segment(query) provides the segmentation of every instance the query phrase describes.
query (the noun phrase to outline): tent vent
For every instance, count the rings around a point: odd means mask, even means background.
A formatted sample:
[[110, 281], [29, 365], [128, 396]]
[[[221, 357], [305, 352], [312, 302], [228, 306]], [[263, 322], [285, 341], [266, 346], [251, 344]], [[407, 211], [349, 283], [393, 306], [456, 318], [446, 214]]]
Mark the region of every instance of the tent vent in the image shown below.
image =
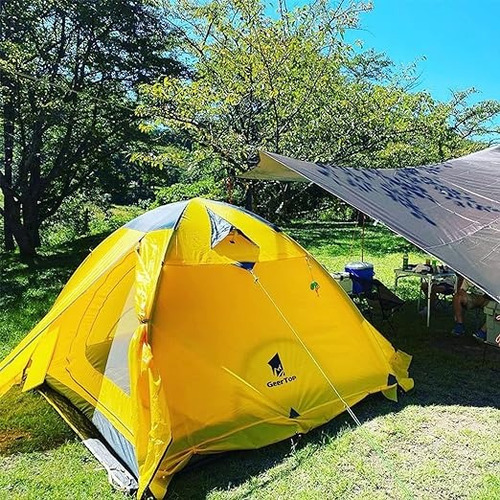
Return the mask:
[[255, 262], [237, 262], [235, 265], [244, 269], [247, 270], [251, 271], [255, 265]]
[[209, 217], [211, 228], [211, 248], [213, 248], [225, 238], [226, 238], [233, 229], [233, 226], [227, 221], [207, 208], [206, 209]]
[[293, 408], [291, 408], [290, 411], [289, 418], [294, 419], [300, 417], [300, 414]]

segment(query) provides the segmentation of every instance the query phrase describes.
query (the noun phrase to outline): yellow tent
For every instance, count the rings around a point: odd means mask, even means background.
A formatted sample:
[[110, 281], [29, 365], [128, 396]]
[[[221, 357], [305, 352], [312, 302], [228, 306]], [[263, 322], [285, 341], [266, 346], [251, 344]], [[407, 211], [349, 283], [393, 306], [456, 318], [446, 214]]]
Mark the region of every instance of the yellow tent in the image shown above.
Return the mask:
[[342, 289], [306, 251], [271, 224], [239, 208], [213, 201], [195, 199], [159, 207], [133, 220], [109, 236], [88, 257], [70, 279], [48, 314], [0, 365], [0, 394], [4, 394], [13, 384], [23, 384], [23, 391], [43, 386], [59, 396], [51, 401], [59, 409], [69, 404], [95, 426], [110, 449], [139, 481], [138, 497], [148, 488], [157, 499], [162, 497], [173, 474], [185, 466], [194, 455], [260, 447], [306, 431], [329, 420], [369, 394], [379, 391], [394, 399], [398, 382], [406, 390], [414, 385], [407, 372], [411, 357], [395, 350], [358, 312]]

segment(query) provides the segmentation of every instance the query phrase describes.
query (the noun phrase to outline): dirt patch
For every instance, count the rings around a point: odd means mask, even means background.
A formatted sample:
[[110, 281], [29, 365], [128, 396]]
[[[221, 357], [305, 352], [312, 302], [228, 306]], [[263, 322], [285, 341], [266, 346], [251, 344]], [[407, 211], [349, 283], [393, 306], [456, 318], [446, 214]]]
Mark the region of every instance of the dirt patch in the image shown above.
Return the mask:
[[0, 432], [0, 453], [6, 452], [17, 442], [22, 439], [30, 438], [32, 436], [28, 432], [20, 430], [10, 430], [6, 431]]

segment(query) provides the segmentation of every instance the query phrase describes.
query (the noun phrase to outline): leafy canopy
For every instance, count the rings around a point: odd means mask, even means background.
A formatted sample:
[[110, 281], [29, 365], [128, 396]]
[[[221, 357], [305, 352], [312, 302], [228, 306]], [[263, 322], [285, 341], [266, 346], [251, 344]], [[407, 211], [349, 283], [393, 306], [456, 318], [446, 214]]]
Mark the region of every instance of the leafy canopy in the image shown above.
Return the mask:
[[134, 113], [137, 84], [153, 81], [158, 75], [181, 71], [181, 67], [168, 54], [171, 37], [156, 8], [142, 1], [120, 0], [71, 1], [67, 0], [10, 0], [1, 4], [0, 28], [0, 75], [5, 162], [0, 172], [0, 183], [4, 196], [4, 205], [0, 211], [4, 216], [6, 229], [13, 233], [23, 253], [32, 254], [39, 243], [39, 229], [42, 222], [54, 214], [65, 200], [74, 193], [94, 187], [107, 168], [111, 169], [125, 153], [129, 143], [140, 139]]
[[[283, 7], [274, 15], [261, 0], [215, 0], [207, 2], [181, 1], [163, 3], [165, 18], [180, 37], [179, 58], [191, 69], [187, 74], [167, 76], [155, 83], [141, 86], [143, 102], [137, 107], [145, 130], [173, 132], [187, 139], [188, 149], [201, 149], [222, 158], [230, 175], [247, 169], [255, 162], [257, 151], [263, 149], [310, 159], [325, 160], [357, 166], [396, 166], [432, 162], [476, 148], [468, 138], [492, 131], [486, 127], [500, 109], [498, 103], [488, 102], [469, 107], [466, 102], [471, 91], [455, 94], [449, 103], [437, 103], [428, 93], [410, 91], [417, 78], [414, 66], [405, 72], [396, 72], [392, 64], [383, 54], [357, 51], [343, 39], [346, 30], [357, 27], [359, 13], [370, 9], [370, 3], [321, 0], [305, 4], [289, 12]], [[169, 163], [169, 154], [156, 156], [149, 153], [149, 162]]]

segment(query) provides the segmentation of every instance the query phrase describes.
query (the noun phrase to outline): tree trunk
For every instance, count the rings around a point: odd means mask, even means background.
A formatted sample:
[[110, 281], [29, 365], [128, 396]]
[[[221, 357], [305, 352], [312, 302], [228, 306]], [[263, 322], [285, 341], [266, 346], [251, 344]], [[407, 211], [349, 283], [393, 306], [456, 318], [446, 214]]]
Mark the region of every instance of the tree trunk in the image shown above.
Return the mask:
[[40, 223], [38, 210], [37, 197], [27, 197], [23, 199], [22, 210], [22, 228], [20, 231], [20, 235], [22, 232], [23, 248], [21, 247], [21, 243], [17, 240], [21, 253], [28, 256], [36, 255], [36, 250], [40, 245], [40, 233], [39, 235]]
[[[36, 255], [36, 241], [38, 233], [38, 228], [29, 230], [23, 222], [21, 218], [21, 211], [19, 202], [14, 199], [12, 195], [9, 192], [5, 198], [6, 199], [10, 196], [11, 198], [9, 202], [4, 205], [9, 207], [9, 212], [5, 211], [5, 219], [8, 223], [16, 242], [23, 257], [32, 257]], [[4, 195], [6, 194], [4, 190]]]
[[364, 220], [365, 216], [364, 213], [356, 209], [353, 209], [352, 215], [350, 218], [350, 222], [355, 222], [358, 226], [362, 226], [364, 224]]
[[[12, 186], [12, 173], [13, 151], [13, 137], [14, 133], [13, 112], [12, 102], [9, 100], [4, 103], [3, 109], [4, 119], [4, 128], [3, 132], [4, 146], [4, 173], [5, 181], [8, 186]], [[4, 242], [5, 250], [10, 252], [15, 249], [14, 241], [9, 217], [5, 216], [4, 219]], [[4, 210], [5, 214], [12, 213], [14, 207], [11, 206], [14, 200], [13, 200], [12, 196], [4, 196]]]
[[278, 220], [282, 220], [286, 216], [287, 208], [288, 210], [287, 204], [289, 196], [288, 196], [290, 189], [290, 182], [287, 182], [279, 192], [279, 197], [280, 201], [278, 206], [275, 211], [276, 217], [277, 215]]
[[35, 231], [29, 231], [25, 226], [21, 226], [17, 228], [13, 228], [14, 235], [20, 251], [20, 255], [23, 257], [31, 258], [37, 255], [36, 249], [37, 245], [36, 246], [33, 240], [33, 236], [38, 233]]
[[253, 182], [252, 181], [248, 181], [245, 188], [245, 209], [249, 210], [249, 211], [253, 212], [254, 190]]
[[[2, 90], [3, 104], [2, 115], [3, 127], [4, 159], [4, 176], [6, 185], [12, 188], [12, 173], [14, 145], [14, 135], [15, 107], [13, 101], [14, 84], [4, 71], [0, 71], [0, 83]], [[13, 251], [15, 248], [10, 219], [5, 214], [4, 218], [4, 246], [6, 251]], [[4, 196], [4, 214], [12, 213], [14, 207], [11, 206], [13, 200], [11, 196]], [[4, 33], [0, 26], [0, 41], [4, 41]], [[0, 2], [0, 15], [3, 15], [3, 2]], [[0, 50], [0, 58], [4, 55]]]

